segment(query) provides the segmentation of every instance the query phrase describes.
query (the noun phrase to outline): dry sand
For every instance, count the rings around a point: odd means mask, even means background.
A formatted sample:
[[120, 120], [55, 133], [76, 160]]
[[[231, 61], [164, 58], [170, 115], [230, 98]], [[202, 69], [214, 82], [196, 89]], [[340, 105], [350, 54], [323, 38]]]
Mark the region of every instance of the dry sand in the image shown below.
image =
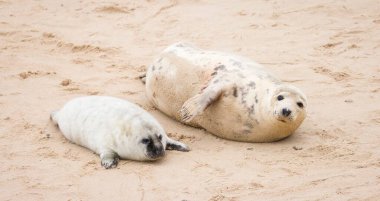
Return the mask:
[[[37, 0], [0, 0], [0, 200], [228, 200], [380, 200], [380, 1], [361, 0], [333, 1], [284, 1], [274, 0], [252, 1], [126, 1], [118, 0], [102, 1], [98, 0], [88, 1], [69, 0], [65, 1]], [[308, 117], [294, 135], [280, 142], [261, 144], [234, 142], [220, 139], [202, 130], [186, 126], [172, 120], [153, 108], [146, 99], [143, 85], [137, 77], [145, 71], [146, 67], [163, 48], [176, 41], [188, 41], [206, 49], [234, 52], [254, 59], [263, 64], [278, 77], [301, 88], [309, 97]], [[116, 169], [104, 170], [100, 165], [100, 158], [92, 152], [68, 142], [49, 121], [49, 113], [74, 97], [94, 94], [115, 96], [127, 99], [140, 105], [151, 113], [163, 124], [169, 135], [190, 145], [193, 151], [186, 153], [170, 151], [164, 160], [152, 163], [135, 162], [123, 160]]]

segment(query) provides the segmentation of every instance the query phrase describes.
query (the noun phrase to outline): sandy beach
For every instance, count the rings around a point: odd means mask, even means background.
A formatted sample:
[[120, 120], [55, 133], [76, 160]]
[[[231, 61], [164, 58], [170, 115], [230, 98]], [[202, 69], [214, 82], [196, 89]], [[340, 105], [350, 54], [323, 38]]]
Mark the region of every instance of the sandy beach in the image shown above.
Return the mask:
[[[125, 1], [119, 0], [101, 1], [0, 0], [0, 200], [192, 200], [227, 201], [254, 200], [379, 200], [380, 194], [380, 0], [357, 0], [337, 1], [329, 0], [287, 1], [271, 0], [249, 1], [167, 0]], [[300, 88], [308, 97], [308, 115], [301, 127], [289, 138], [275, 143], [242, 143], [221, 139], [201, 129], [186, 126], [169, 118], [155, 108], [146, 98], [144, 85], [138, 78], [166, 46], [179, 41], [187, 41], [205, 49], [229, 52], [248, 57], [262, 64], [277, 77]], [[49, 120], [49, 114], [72, 98], [87, 95], [105, 95], [119, 97], [138, 104], [154, 116], [162, 124], [169, 136], [190, 146], [192, 150], [188, 153], [168, 151], [164, 159], [156, 162], [140, 162], [121, 160], [117, 168], [106, 170], [101, 166], [99, 156], [86, 149], [69, 142]]]

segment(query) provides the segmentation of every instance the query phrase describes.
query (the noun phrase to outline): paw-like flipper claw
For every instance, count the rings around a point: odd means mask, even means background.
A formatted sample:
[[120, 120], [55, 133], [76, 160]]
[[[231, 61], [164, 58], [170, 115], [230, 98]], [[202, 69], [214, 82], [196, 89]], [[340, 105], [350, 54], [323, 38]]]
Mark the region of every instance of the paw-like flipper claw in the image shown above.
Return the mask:
[[109, 152], [105, 152], [100, 155], [101, 159], [101, 164], [104, 168], [108, 169], [117, 167], [117, 163], [118, 165], [119, 158], [116, 153], [108, 151]]

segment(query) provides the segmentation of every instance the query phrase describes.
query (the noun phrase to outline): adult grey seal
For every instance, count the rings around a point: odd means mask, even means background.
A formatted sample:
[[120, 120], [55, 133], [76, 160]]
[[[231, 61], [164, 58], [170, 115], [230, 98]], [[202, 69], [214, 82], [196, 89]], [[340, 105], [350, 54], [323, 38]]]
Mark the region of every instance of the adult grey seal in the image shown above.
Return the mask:
[[112, 97], [102, 96], [87, 96], [74, 99], [68, 102], [59, 111], [51, 113], [51, 118], [55, 124], [57, 124], [59, 128], [65, 137], [72, 142], [87, 148], [100, 155], [101, 161], [101, 165], [108, 169], [117, 166], [118, 158], [142, 161], [159, 159], [165, 155], [165, 149], [172, 149], [182, 151], [189, 151], [189, 148], [184, 144], [168, 137], [160, 124], [147, 112], [138, 106], [125, 100]]
[[165, 49], [148, 69], [145, 78], [147, 96], [154, 106], [169, 116], [188, 125], [203, 128], [217, 136], [232, 140], [250, 142], [267, 142], [276, 141], [291, 135], [300, 125], [306, 116], [307, 101], [305, 95], [298, 89], [291, 85], [282, 83], [259, 64], [247, 58], [222, 52], [206, 51], [186, 43], [176, 43]]

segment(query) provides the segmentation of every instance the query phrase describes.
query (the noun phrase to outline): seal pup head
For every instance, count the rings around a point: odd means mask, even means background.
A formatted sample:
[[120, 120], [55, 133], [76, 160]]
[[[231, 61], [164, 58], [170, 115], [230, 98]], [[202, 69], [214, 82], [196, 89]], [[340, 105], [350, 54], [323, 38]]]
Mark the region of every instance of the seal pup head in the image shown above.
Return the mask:
[[[169, 138], [166, 134], [164, 130], [160, 125], [153, 117], [147, 116], [141, 116], [141, 118], [134, 119], [132, 123], [129, 128], [129, 132], [126, 132], [127, 136], [128, 145], [119, 148], [117, 152], [119, 154], [124, 154], [126, 157], [125, 158], [142, 161], [157, 160], [165, 156], [165, 150], [173, 150], [182, 151], [186, 152], [190, 150], [187, 145]], [[122, 158], [124, 156], [120, 155]]]
[[[125, 153], [129, 155], [128, 159], [129, 158], [136, 160], [156, 160], [161, 158], [165, 155], [166, 141], [166, 134], [162, 128], [158, 125], [153, 125], [149, 120], [145, 119], [143, 120], [139, 118], [135, 119], [131, 128], [130, 132], [126, 132], [128, 139], [130, 146], [121, 148], [120, 153]], [[130, 149], [127, 148], [130, 147]]]
[[144, 148], [144, 154], [148, 160], [155, 160], [161, 158], [165, 155], [165, 142], [163, 142], [163, 134], [155, 133], [150, 135], [149, 135], [140, 139], [139, 143], [141, 143]]
[[280, 85], [275, 91], [271, 99], [271, 108], [273, 108], [273, 115], [275, 119], [283, 123], [295, 125], [297, 128], [302, 122], [306, 116], [306, 110], [307, 102], [306, 97], [300, 90], [293, 86], [289, 85]]

